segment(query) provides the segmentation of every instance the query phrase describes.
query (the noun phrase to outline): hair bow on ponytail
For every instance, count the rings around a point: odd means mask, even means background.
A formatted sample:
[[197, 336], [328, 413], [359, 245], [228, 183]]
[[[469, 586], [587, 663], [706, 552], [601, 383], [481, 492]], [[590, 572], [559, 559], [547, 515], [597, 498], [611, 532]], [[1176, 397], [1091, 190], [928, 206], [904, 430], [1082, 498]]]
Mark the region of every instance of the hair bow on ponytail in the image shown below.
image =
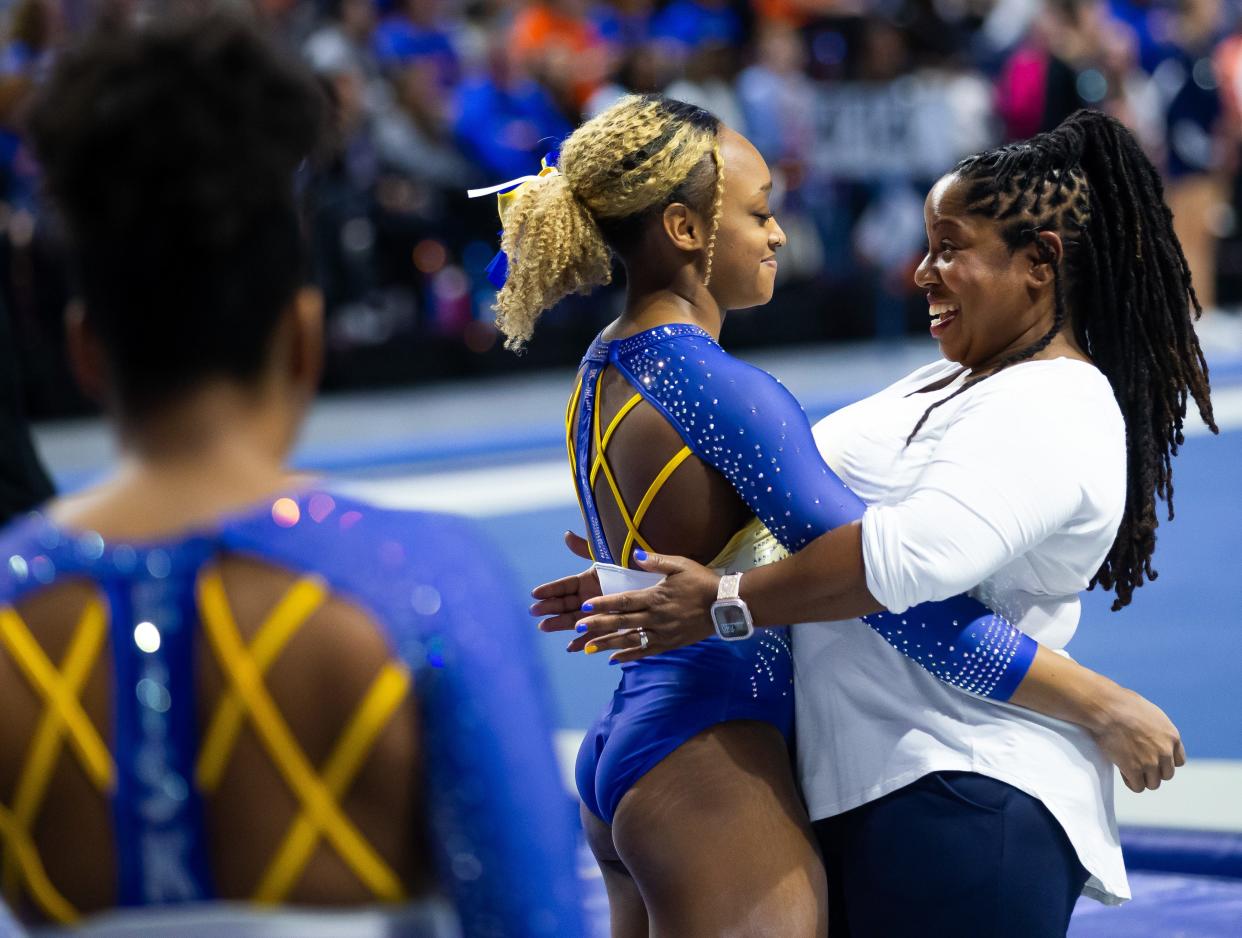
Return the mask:
[[[545, 155], [541, 161], [541, 170], [538, 174], [522, 176], [493, 186], [468, 190], [466, 195], [471, 199], [496, 194], [500, 218], [503, 226], [507, 211], [519, 192], [532, 181], [550, 175], [560, 175], [556, 165], [559, 157], [559, 151], [554, 150]], [[507, 279], [508, 269], [508, 256], [501, 249], [492, 259], [485, 271], [488, 279], [497, 290], [502, 289]], [[498, 237], [503, 236], [503, 230], [498, 233]]]

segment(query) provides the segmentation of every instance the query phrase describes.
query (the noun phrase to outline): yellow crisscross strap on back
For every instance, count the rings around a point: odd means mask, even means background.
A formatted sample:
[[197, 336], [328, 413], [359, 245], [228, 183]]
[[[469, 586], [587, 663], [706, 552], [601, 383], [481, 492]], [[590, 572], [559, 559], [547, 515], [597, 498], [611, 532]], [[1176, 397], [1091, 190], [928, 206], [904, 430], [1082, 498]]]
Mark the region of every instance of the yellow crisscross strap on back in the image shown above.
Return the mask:
[[77, 921], [80, 917], [77, 911], [54, 886], [47, 875], [38, 850], [27, 828], [20, 824], [10, 810], [0, 804], [0, 836], [13, 851], [29, 890], [44, 913], [54, 921], [67, 924]]
[[594, 415], [595, 443], [596, 454], [589, 477], [589, 483], [593, 487], [601, 467], [608, 477], [612, 474], [606, 460], [606, 449], [614, 433], [621, 422], [642, 400], [641, 394], [636, 393], [618, 410], [601, 436], [599, 432], [599, 400], [596, 396], [596, 410]]
[[197, 585], [199, 610], [203, 626], [220, 666], [249, 716], [258, 737], [285, 782], [302, 803], [302, 809], [261, 880], [255, 899], [278, 903], [294, 885], [322, 834], [364, 885], [383, 901], [400, 901], [406, 897], [399, 878], [362, 835], [337, 802], [361, 768], [379, 732], [408, 693], [409, 673], [402, 665], [390, 662], [382, 669], [326, 761], [322, 777], [315, 771], [264, 685], [262, 671], [242, 641], [218, 570], [213, 567], [201, 572]]
[[[327, 585], [319, 577], [307, 576], [298, 579], [285, 593], [260, 626], [250, 644], [248, 651], [259, 674], [264, 675], [289, 642], [314, 612], [322, 606], [328, 595]], [[227, 685], [222, 692], [211, 722], [200, 746], [196, 768], [196, 781], [201, 792], [210, 793], [217, 789], [236, 742], [245, 714], [241, 698], [234, 688]]]
[[42, 806], [66, 734], [88, 777], [104, 794], [111, 791], [115, 778], [115, 766], [110, 752], [80, 704], [79, 696], [97, 661], [107, 635], [107, 607], [97, 596], [86, 603], [59, 670], [52, 664], [16, 610], [11, 607], [0, 608], [0, 639], [31, 685], [46, 703], [33, 736], [17, 783], [12, 808], [4, 807], [0, 816], [0, 832], [5, 842], [2, 877], [5, 896], [15, 902], [18, 870], [37, 903], [50, 918], [66, 923], [77, 919], [76, 911], [53, 887], [44, 870], [30, 830]]
[[689, 446], [683, 446], [664, 466], [647, 489], [633, 517], [629, 513], [607, 458], [606, 452], [608, 444], [620, 423], [642, 400], [642, 395], [638, 393], [629, 398], [601, 433], [599, 389], [604, 373], [602, 368], [595, 387], [593, 422], [595, 456], [589, 476], [589, 483], [593, 489], [598, 473], [602, 471], [627, 530], [627, 534], [618, 562], [627, 567], [631, 551], [636, 543], [645, 550], [652, 551], [652, 547], [642, 536], [639, 530], [642, 520], [656, 496], [673, 473], [691, 454]]
[[[364, 763], [373, 743], [407, 695], [410, 683], [409, 671], [404, 667], [390, 661], [383, 667], [324, 765], [323, 774], [324, 783], [333, 796], [338, 798], [345, 792]], [[277, 902], [287, 895], [308, 862], [321, 834], [320, 826], [308, 807], [304, 808], [286, 836], [255, 894], [257, 901]]]
[[[656, 496], [673, 472], [692, 454], [689, 446], [683, 446], [665, 465], [652, 482], [645, 493], [633, 517], [633, 522], [622, 550], [622, 558], [628, 558], [634, 542], [638, 536], [638, 529]], [[646, 550], [652, 549], [644, 544]]]

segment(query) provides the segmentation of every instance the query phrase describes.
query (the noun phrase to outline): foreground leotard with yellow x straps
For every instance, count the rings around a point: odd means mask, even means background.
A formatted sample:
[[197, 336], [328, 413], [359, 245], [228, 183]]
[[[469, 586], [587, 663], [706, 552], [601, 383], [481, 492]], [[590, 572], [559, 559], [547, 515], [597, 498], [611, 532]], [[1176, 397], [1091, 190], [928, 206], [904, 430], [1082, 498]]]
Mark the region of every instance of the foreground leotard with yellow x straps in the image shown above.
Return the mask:
[[[661, 326], [621, 340], [595, 339], [582, 362], [566, 415], [566, 441], [576, 488], [595, 562], [628, 568], [635, 546], [650, 550], [640, 527], [663, 483], [692, 455], [722, 473], [756, 518], [736, 535], [711, 565], [721, 570], [743, 570], [793, 552], [821, 534], [862, 517], [864, 505], [825, 464], [816, 447], [806, 415], [791, 394], [773, 376], [728, 355], [706, 331], [687, 323]], [[713, 637], [691, 646], [622, 665], [622, 678], [609, 706], [585, 736], [576, 765], [577, 788], [585, 806], [608, 824], [632, 784], [685, 741], [715, 724], [732, 720], [762, 720], [790, 736], [793, 718], [792, 669], [787, 629], [762, 629], [745, 641], [729, 642]], [[1005, 701], [1017, 687], [1033, 659], [1038, 644], [976, 600], [963, 596], [913, 608], [902, 614], [880, 613], [864, 618], [895, 649], [945, 681], [972, 693]], [[608, 460], [608, 444], [617, 427], [642, 401], [652, 406], [674, 427], [684, 444], [658, 474], [636, 506], [625, 504]], [[606, 368], [617, 369], [632, 387], [632, 394], [606, 427], [600, 423], [598, 391]], [[600, 476], [627, 529], [620, 555], [612, 555], [595, 502]]]
[[[431, 839], [438, 846], [440, 879], [465, 936], [583, 936], [576, 877], [574, 823], [552, 754], [548, 708], [535, 678], [534, 652], [497, 554], [466, 522], [447, 516], [383, 510], [328, 491], [303, 489], [191, 537], [144, 546], [105, 542], [97, 534], [66, 531], [35, 514], [0, 535], [0, 654], [7, 654], [45, 706], [23, 759], [17, 763], [15, 794], [0, 810], [4, 884], [10, 898], [27, 896], [49, 921], [73, 923], [80, 915], [48, 876], [33, 834], [57, 760], [72, 757], [111, 804], [120, 907], [190, 903], [214, 898], [202, 801], [218, 787], [244, 726], [251, 730], [301, 809], [272, 852], [250, 898], [276, 904], [288, 895], [322, 842], [380, 903], [408, 903], [402, 882], [350, 819], [341, 802], [380, 733], [411, 693], [417, 697]], [[365, 608], [387, 639], [391, 653], [324, 759], [313, 765], [265, 685], [265, 676], [331, 594]], [[238, 626], [216, 562], [223, 555], [251, 558], [290, 571], [294, 581], [247, 642]], [[66, 579], [87, 580], [94, 591], [60, 660], [52, 662], [18, 611], [18, 603]], [[84, 681], [102, 655], [110, 658], [114, 690], [112, 731], [99, 732], [79, 700]], [[227, 685], [211, 711], [196, 713], [195, 656], [202, 649], [215, 658]]]

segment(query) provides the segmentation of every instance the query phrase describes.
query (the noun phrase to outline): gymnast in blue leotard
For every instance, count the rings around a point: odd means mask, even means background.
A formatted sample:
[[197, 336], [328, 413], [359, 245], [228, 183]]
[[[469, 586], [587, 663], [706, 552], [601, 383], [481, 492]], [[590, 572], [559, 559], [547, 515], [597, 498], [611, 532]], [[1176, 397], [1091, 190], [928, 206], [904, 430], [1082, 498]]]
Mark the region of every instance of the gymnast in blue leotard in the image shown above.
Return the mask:
[[[625, 313], [592, 344], [580, 367], [565, 418], [568, 458], [589, 533], [581, 548], [596, 562], [593, 571], [536, 589], [545, 630], [572, 627], [582, 598], [639, 583], [630, 566], [641, 550], [681, 553], [722, 571], [739, 571], [774, 560], [863, 515], [863, 504], [825, 467], [798, 403], [770, 376], [725, 355], [716, 341], [725, 310], [760, 305], [771, 297], [775, 254], [785, 239], [767, 204], [771, 181], [762, 160], [749, 143], [697, 108], [657, 97], [627, 98], [574, 133], [562, 146], [557, 170], [527, 181], [502, 203], [507, 278], [498, 299], [498, 321], [515, 346], [529, 338], [538, 313], [565, 294], [607, 280], [610, 249], [623, 261], [629, 282]], [[608, 887], [615, 934], [658, 933], [820, 935], [826, 927], [822, 870], [806, 835], [805, 817], [787, 770], [793, 672], [784, 631], [769, 629], [733, 644], [714, 638], [638, 660], [643, 632], [619, 631], [623, 674], [612, 703], [585, 737], [576, 769], [585, 825]], [[1036, 658], [1037, 644], [975, 600], [963, 597], [865, 619], [891, 646], [945, 682], [982, 697], [1006, 700]], [[598, 633], [572, 640], [570, 651], [597, 645]]]
[[[30, 919], [74, 923], [105, 906], [136, 907], [246, 898], [263, 903], [374, 903], [398, 935], [453, 935], [456, 920], [467, 935], [578, 935], [574, 836], [549, 743], [547, 703], [534, 685], [534, 649], [521, 636], [502, 559], [470, 525], [452, 517], [382, 510], [334, 490], [297, 487], [176, 536], [110, 537], [84, 527], [86, 512], [71, 500], [12, 524], [0, 537], [0, 636], [3, 640], [6, 712], [33, 713], [39, 728], [14, 727], [30, 748], [4, 747], [0, 764], [17, 786], [0, 807], [7, 898]], [[115, 853], [83, 867], [71, 852], [96, 845], [104, 834]], [[56, 815], [82, 826], [70, 844], [46, 822]], [[340, 707], [313, 703], [327, 681]], [[76, 775], [87, 783], [75, 804], [64, 801]], [[107, 689], [108, 720], [89, 684]], [[207, 906], [193, 911], [199, 917], [228, 916]]]
[[108, 911], [107, 931], [129, 936], [306, 934], [582, 938], [573, 811], [555, 761], [537, 663], [500, 556], [469, 523], [453, 517], [385, 510], [290, 474], [286, 461], [318, 378], [323, 322], [315, 291], [306, 289], [294, 170], [316, 142], [322, 103], [314, 79], [241, 21], [207, 17], [97, 34], [60, 60], [32, 113], [33, 141], [72, 236], [86, 308], [70, 327], [72, 355], [84, 385], [107, 403], [122, 457], [119, 469], [84, 492], [60, 498], [0, 531], [0, 882], [8, 902], [26, 923], [75, 928]]

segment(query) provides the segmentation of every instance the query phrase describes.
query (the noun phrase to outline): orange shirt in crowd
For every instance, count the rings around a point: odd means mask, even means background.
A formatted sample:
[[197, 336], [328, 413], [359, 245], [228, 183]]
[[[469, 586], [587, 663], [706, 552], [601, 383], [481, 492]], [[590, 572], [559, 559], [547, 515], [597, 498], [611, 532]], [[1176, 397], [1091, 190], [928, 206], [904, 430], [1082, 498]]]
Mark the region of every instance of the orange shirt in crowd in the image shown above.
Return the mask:
[[515, 19], [511, 36], [513, 51], [520, 61], [539, 64], [541, 77], [552, 82], [563, 76], [569, 84], [574, 102], [581, 107], [602, 81], [606, 51], [602, 40], [594, 26], [586, 19], [560, 12], [547, 5], [536, 3], [523, 10]]

